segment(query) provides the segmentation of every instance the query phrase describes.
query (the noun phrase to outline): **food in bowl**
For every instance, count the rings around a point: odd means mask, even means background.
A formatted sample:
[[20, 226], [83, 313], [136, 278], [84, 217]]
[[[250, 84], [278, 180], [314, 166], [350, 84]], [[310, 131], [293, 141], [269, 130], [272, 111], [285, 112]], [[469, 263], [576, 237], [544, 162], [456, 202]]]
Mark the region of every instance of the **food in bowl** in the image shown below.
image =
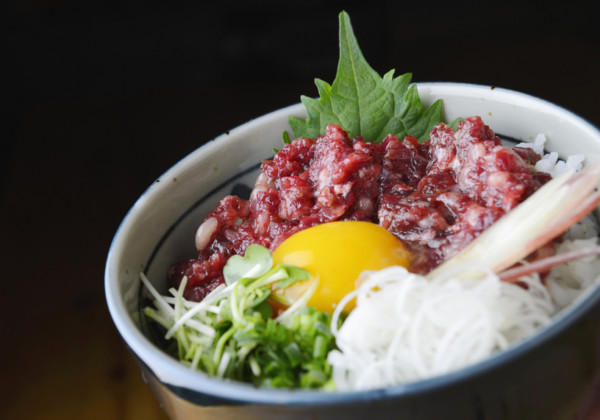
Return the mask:
[[[525, 199], [551, 178], [548, 173], [535, 170], [534, 164], [541, 159], [531, 148], [503, 146], [500, 140], [478, 116], [459, 122], [457, 131], [442, 123], [432, 129], [429, 141], [419, 144], [415, 137], [407, 136], [401, 141], [394, 135], [387, 135], [381, 143], [366, 142], [360, 137], [351, 138], [337, 125], [329, 125], [325, 134], [314, 139], [298, 138], [278, 152], [273, 159], [262, 163], [259, 177], [248, 202], [234, 196], [225, 197], [207, 217], [196, 233], [197, 257], [173, 266], [169, 273], [171, 286], [177, 287], [185, 275], [188, 279], [186, 297], [199, 301], [214, 285], [223, 283], [222, 267], [230, 256], [243, 254], [248, 244], [260, 244], [274, 251], [291, 236], [307, 228], [334, 221], [366, 221], [378, 224], [402, 240], [411, 256], [410, 267], [413, 272], [424, 274], [457, 253], [483, 231]], [[362, 249], [371, 246], [371, 241], [363, 244]]]
[[[326, 132], [316, 139], [299, 137], [279, 151], [271, 162], [265, 163], [249, 202], [229, 196], [207, 217], [196, 234], [196, 244], [200, 257], [175, 266], [170, 274], [175, 298], [167, 300], [155, 296], [166, 314], [173, 313], [173, 323], [151, 311], [147, 311], [178, 337], [179, 356], [194, 366], [205, 365], [208, 373], [221, 377], [250, 378], [250, 382], [265, 386], [303, 386], [346, 389], [361, 389], [401, 383], [396, 379], [378, 383], [349, 380], [344, 386], [342, 380], [353, 377], [341, 355], [357, 351], [347, 346], [334, 350], [333, 334], [349, 343], [343, 325], [353, 325], [368, 298], [361, 299], [337, 333], [342, 305], [338, 303], [341, 296], [322, 298], [325, 294], [318, 292], [319, 281], [310, 282], [305, 272], [297, 269], [302, 263], [288, 264], [282, 256], [280, 265], [267, 262], [255, 273], [242, 272], [227, 286], [223, 286], [226, 276], [223, 271], [233, 256], [242, 256], [252, 243], [264, 245], [276, 254], [280, 246], [321, 224], [342, 220], [353, 226], [360, 221], [378, 222], [401, 239], [408, 255], [401, 264], [418, 273], [424, 274], [454, 255], [494, 222], [549, 181], [550, 176], [534, 169], [541, 156], [525, 147], [506, 148], [480, 118], [474, 117], [460, 122], [456, 131], [444, 124], [436, 124], [428, 142], [420, 144], [414, 135], [399, 143], [397, 136], [386, 136], [381, 144], [352, 140], [339, 125], [329, 125]], [[476, 355], [475, 361], [547, 324], [554, 310], [547, 300], [535, 300], [531, 307], [538, 310], [525, 334], [513, 333], [514, 323], [502, 337], [500, 345], [488, 345], [488, 351]], [[262, 346], [267, 330], [280, 328], [284, 337], [272, 356]], [[362, 278], [363, 296], [379, 296], [386, 291], [389, 280], [376, 284]], [[526, 287], [509, 284], [501, 286], [517, 293], [543, 293], [540, 278]], [[290, 382], [276, 384], [274, 378], [281, 377], [287, 365], [301, 368]], [[439, 362], [432, 372], [441, 373], [474, 361], [459, 360], [458, 364]], [[314, 297], [320, 297], [319, 311], [295, 312]], [[308, 335], [289, 341], [290, 333], [298, 330], [303, 325]], [[269, 322], [274, 305], [285, 322]], [[185, 333], [185, 328], [195, 328], [205, 331], [204, 337]], [[425, 110], [425, 126], [430, 125], [434, 112]], [[409, 273], [401, 271], [394, 275], [404, 284]], [[331, 324], [323, 308], [337, 311]], [[258, 350], [271, 357], [261, 362], [254, 354]], [[285, 291], [302, 284], [306, 287], [291, 295]], [[308, 339], [311, 354], [297, 344]], [[355, 333], [363, 338], [354, 342], [372, 344], [363, 333]], [[408, 380], [421, 379], [429, 374], [424, 374], [408, 376]], [[274, 298], [277, 304], [265, 305], [267, 298]], [[499, 278], [490, 275], [493, 284], [499, 285]], [[183, 326], [179, 317], [184, 317], [190, 322]], [[201, 301], [195, 306], [184, 298]], [[386, 75], [383, 79], [392, 84], [394, 79]], [[554, 252], [552, 243], [543, 252]], [[500, 292], [500, 299], [506, 301], [506, 293]], [[375, 319], [390, 319], [383, 313]], [[186, 309], [201, 316], [193, 318]], [[260, 377], [270, 369], [272, 376]], [[360, 268], [375, 270], [382, 267], [365, 267]], [[333, 373], [337, 365], [342, 374]], [[271, 338], [280, 339], [276, 331]], [[364, 365], [354, 363], [360, 371]], [[446, 337], [448, 347], [453, 339]]]

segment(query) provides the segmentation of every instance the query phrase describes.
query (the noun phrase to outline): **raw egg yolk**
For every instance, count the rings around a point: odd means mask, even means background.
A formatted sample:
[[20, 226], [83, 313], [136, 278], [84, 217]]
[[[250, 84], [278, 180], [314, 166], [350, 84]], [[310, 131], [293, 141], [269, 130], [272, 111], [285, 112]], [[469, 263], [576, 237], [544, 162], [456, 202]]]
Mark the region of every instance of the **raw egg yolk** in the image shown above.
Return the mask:
[[[366, 270], [378, 270], [395, 265], [409, 267], [410, 255], [398, 238], [385, 229], [375, 223], [356, 221], [339, 221], [318, 225], [299, 232], [286, 239], [273, 253], [273, 262], [300, 267], [312, 274], [309, 280], [297, 282], [282, 290], [277, 289], [273, 292], [280, 297], [280, 301], [292, 303], [299, 299], [314, 281], [318, 281], [317, 287], [306, 305], [331, 314], [342, 298], [357, 287], [360, 274]], [[353, 301], [346, 306], [346, 310], [352, 310], [355, 306]]]

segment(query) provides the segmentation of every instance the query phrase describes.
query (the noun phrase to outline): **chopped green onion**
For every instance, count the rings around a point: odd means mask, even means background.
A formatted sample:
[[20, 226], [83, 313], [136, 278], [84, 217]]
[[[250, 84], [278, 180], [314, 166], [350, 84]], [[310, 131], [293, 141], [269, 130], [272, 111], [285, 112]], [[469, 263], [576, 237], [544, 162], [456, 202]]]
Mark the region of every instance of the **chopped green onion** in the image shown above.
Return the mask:
[[221, 285], [198, 303], [187, 301], [183, 296], [186, 279], [175, 289], [170, 290], [171, 297], [161, 297], [145, 277], [141, 274], [142, 281], [153, 297], [157, 309], [145, 308], [143, 313], [166, 329], [166, 339], [174, 339], [177, 344], [177, 357], [190, 368], [202, 370], [210, 375], [250, 382], [259, 386], [278, 387], [307, 387], [316, 388], [330, 385], [331, 369], [326, 360], [327, 353], [335, 347], [334, 339], [327, 326], [332, 316], [305, 306], [318, 284], [315, 280], [300, 299], [277, 318], [273, 319], [273, 309], [267, 300], [271, 295], [272, 284], [291, 284], [296, 281], [307, 279], [310, 275], [305, 270], [283, 265], [272, 267], [259, 264], [252, 260], [257, 256], [264, 262], [265, 252], [256, 246], [243, 263], [252, 270], [261, 265], [263, 273], [257, 277], [251, 277], [240, 271], [238, 280], [228, 286]]

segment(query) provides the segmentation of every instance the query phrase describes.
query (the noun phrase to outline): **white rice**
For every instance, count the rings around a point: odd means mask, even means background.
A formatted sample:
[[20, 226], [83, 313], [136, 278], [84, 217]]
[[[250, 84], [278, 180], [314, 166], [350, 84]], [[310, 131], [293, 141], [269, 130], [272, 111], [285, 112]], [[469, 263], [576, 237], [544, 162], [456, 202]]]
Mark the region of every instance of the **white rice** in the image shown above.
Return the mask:
[[[408, 272], [402, 267], [392, 267], [376, 272], [363, 273], [365, 278], [360, 287], [342, 300], [334, 313], [332, 328], [339, 349], [329, 353], [328, 360], [333, 368], [333, 378], [338, 391], [374, 389], [419, 380], [449, 372], [478, 362], [530, 336], [547, 325], [565, 308], [600, 283], [600, 257], [589, 257], [557, 267], [546, 277], [544, 286], [537, 274], [520, 279], [528, 288], [499, 281], [498, 277], [486, 268], [471, 264], [486, 273], [484, 280], [468, 281], [456, 281], [450, 272], [432, 280]], [[578, 170], [582, 167], [583, 155], [570, 156], [566, 161], [560, 161], [555, 153], [542, 154], [546, 137], [540, 134], [533, 143], [520, 143], [519, 147], [530, 147], [543, 157], [535, 167], [556, 176], [570, 168]], [[596, 245], [598, 240], [598, 228], [589, 217], [575, 226], [564, 236], [564, 240], [558, 248], [559, 253]], [[345, 304], [353, 298], [357, 299], [356, 306], [339, 330], [334, 328]]]
[[570, 169], [578, 171], [582, 168], [585, 157], [583, 154], [572, 155], [568, 157], [566, 161], [559, 160], [557, 152], [544, 153], [544, 146], [547, 140], [546, 136], [543, 134], [538, 134], [532, 143], [523, 142], [516, 145], [516, 147], [529, 148], [533, 149], [538, 154], [543, 157], [535, 164], [536, 170], [548, 173], [555, 177], [560, 175]]

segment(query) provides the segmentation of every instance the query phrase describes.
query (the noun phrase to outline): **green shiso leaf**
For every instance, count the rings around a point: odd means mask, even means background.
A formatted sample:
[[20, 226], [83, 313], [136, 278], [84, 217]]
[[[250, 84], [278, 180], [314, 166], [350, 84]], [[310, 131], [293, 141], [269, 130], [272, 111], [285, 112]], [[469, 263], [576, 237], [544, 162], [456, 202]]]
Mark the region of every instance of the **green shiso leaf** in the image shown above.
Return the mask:
[[285, 144], [289, 144], [291, 143], [291, 139], [289, 133], [286, 131], [284, 131], [282, 135], [284, 145]]
[[336, 76], [332, 86], [320, 79], [315, 80], [320, 98], [316, 99], [302, 96], [301, 100], [307, 110], [308, 119], [304, 120], [294, 117], [289, 117], [289, 123], [295, 136], [313, 138], [324, 133], [328, 124], [337, 124], [347, 131], [351, 139], [360, 134], [366, 141], [381, 142], [387, 134], [393, 133], [400, 139], [407, 135], [415, 136], [420, 142], [427, 140], [432, 127], [441, 121], [442, 103], [440, 99], [424, 110], [415, 85], [410, 84], [412, 75], [408, 73], [394, 78], [394, 70], [389, 71], [382, 77], [367, 63], [359, 47], [351, 25], [350, 19], [346, 11], [339, 14], [339, 34], [340, 54]]
[[458, 127], [458, 123], [462, 121], [463, 119], [459, 117], [447, 124], [451, 127], [453, 131], [457, 131]]

